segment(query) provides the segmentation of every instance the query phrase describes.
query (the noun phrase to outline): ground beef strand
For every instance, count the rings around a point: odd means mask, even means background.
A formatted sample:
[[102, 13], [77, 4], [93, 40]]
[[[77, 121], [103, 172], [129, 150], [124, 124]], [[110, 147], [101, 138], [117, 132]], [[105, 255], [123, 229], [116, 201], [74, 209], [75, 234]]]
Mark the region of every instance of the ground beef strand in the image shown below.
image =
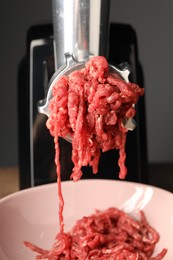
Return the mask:
[[56, 238], [53, 246], [50, 251], [41, 249], [25, 241], [25, 245], [37, 253], [36, 259], [63, 260], [99, 260], [128, 260], [162, 260], [168, 250], [164, 249], [154, 257], [153, 253], [156, 245], [159, 240], [159, 235], [154, 228], [149, 225], [143, 212], [140, 212], [141, 218], [137, 220], [131, 217], [124, 212], [116, 208], [110, 208], [104, 211], [97, 211], [92, 215], [83, 218], [77, 221], [75, 226], [67, 233], [59, 233]]
[[109, 72], [109, 68], [107, 60], [104, 57], [100, 56], [91, 58], [86, 64], [85, 68], [81, 70], [72, 72], [68, 77], [62, 76], [56, 83], [53, 88], [53, 97], [50, 103], [50, 115], [46, 125], [50, 131], [51, 135], [58, 137], [64, 137], [69, 134], [72, 138], [72, 159], [74, 166], [71, 177], [74, 181], [78, 181], [82, 175], [81, 166], [92, 166], [93, 173], [97, 173], [100, 154], [100, 151], [105, 152], [112, 149], [116, 149], [119, 150], [119, 159], [118, 164], [120, 168], [119, 178], [124, 179], [127, 173], [127, 169], [125, 165], [126, 156], [125, 149], [127, 130], [124, 126], [124, 119], [133, 118], [136, 112], [133, 106], [144, 93], [144, 89], [135, 84], [129, 82], [125, 82], [118, 74], [113, 75]]

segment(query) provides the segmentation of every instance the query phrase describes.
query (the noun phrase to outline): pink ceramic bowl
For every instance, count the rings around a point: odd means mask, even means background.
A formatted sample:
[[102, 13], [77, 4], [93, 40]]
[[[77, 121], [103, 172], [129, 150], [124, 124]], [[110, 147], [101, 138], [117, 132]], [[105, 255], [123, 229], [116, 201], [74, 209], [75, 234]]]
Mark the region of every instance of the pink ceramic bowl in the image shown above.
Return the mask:
[[[85, 215], [93, 214], [96, 209], [106, 209], [109, 207], [118, 207], [131, 214], [136, 215], [138, 210], [143, 209], [150, 224], [159, 232], [161, 237], [155, 253], [160, 252], [162, 248], [166, 247], [168, 252], [165, 258], [167, 260], [173, 259], [173, 194], [164, 190], [150, 186], [122, 181], [96, 180], [82, 180], [77, 183], [70, 181], [63, 182], [62, 186], [65, 203], [64, 215], [66, 232], [75, 224], [75, 221]], [[5, 260], [29, 260], [34, 259], [35, 254], [23, 246], [23, 241], [26, 240], [46, 249], [50, 249], [52, 245], [59, 228], [58, 221], [58, 207], [57, 184], [55, 183], [24, 190], [13, 194], [0, 200], [0, 259]]]

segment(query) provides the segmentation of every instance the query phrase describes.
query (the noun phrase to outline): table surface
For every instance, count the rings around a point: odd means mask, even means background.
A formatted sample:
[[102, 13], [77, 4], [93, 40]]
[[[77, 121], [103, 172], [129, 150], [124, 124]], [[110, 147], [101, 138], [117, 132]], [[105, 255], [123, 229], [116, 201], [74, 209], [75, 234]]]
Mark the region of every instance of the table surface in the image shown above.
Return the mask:
[[[155, 186], [165, 189], [169, 191], [173, 192], [173, 163], [166, 163], [162, 164], [150, 164], [148, 168], [149, 168], [149, 184]], [[19, 171], [17, 167], [12, 167], [10, 168], [0, 168], [0, 198], [2, 198], [19, 190]]]
[[0, 198], [4, 197], [19, 190], [19, 172], [17, 167], [11, 167], [9, 168], [0, 168]]

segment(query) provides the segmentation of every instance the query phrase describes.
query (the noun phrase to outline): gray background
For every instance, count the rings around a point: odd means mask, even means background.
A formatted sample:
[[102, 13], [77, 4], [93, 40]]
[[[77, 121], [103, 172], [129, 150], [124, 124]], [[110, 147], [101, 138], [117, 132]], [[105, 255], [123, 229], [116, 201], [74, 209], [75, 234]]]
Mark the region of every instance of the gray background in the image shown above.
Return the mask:
[[[139, 48], [139, 57], [144, 71], [146, 94], [147, 131], [148, 153], [149, 163], [166, 162], [173, 162], [173, 154], [172, 150], [173, 144], [173, 123], [172, 118], [173, 104], [172, 100], [173, 90], [172, 64], [173, 56], [173, 17], [172, 13], [173, 7], [173, 1], [169, 0], [165, 1], [157, 0], [147, 1], [133, 0], [129, 1], [120, 0], [122, 1], [111, 0], [110, 20], [116, 22], [127, 23], [132, 25], [137, 32]], [[9, 166], [17, 166], [18, 162], [17, 118], [17, 66], [25, 54], [26, 32], [28, 28], [32, 25], [51, 21], [51, 0], [17, 0], [13, 1], [2, 1], [0, 9], [0, 109], [1, 113], [0, 134], [0, 167]]]

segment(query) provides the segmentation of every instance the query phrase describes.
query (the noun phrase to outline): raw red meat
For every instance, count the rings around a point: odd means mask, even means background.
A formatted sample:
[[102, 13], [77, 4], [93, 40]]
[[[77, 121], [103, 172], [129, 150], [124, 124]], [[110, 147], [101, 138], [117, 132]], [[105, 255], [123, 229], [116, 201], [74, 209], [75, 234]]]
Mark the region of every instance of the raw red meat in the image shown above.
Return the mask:
[[164, 249], [157, 256], [153, 257], [153, 251], [159, 239], [159, 235], [147, 222], [143, 212], [141, 212], [141, 220], [134, 220], [122, 211], [116, 208], [110, 208], [104, 211], [98, 211], [94, 214], [77, 221], [72, 230], [67, 233], [64, 232], [64, 227], [63, 212], [64, 202], [61, 189], [61, 176], [60, 171], [58, 137], [64, 137], [69, 133], [72, 138], [72, 144], [73, 148], [72, 155], [74, 166], [71, 176], [74, 181], [78, 181], [82, 175], [81, 166], [91, 165], [93, 169], [93, 173], [97, 173], [100, 153], [100, 149], [104, 152], [114, 148], [119, 150], [120, 157], [118, 162], [120, 169], [119, 177], [123, 179], [126, 175], [127, 171], [125, 164], [125, 160], [126, 156], [125, 149], [127, 129], [123, 125], [124, 118], [135, 117], [135, 110], [133, 106], [138, 100], [139, 96], [144, 95], [144, 90], [132, 83], [127, 83], [122, 80], [119, 75], [110, 75], [108, 68], [108, 63], [104, 57], [94, 57], [87, 62], [85, 69], [74, 72], [67, 77], [62, 77], [58, 80], [53, 89], [53, 98], [50, 104], [50, 116], [47, 122], [47, 126], [54, 138], [55, 146], [55, 161], [57, 168], [58, 196], [59, 196], [59, 213], [60, 231], [57, 236], [51, 250], [44, 250], [28, 242], [24, 242], [27, 247], [38, 253], [35, 259], [66, 260], [94, 260], [98, 259], [103, 260], [131, 260], [162, 260], [168, 250]]
[[135, 84], [126, 82], [117, 74], [113, 75], [109, 73], [109, 68], [108, 63], [104, 57], [100, 56], [89, 59], [84, 69], [72, 73], [67, 77], [61, 77], [56, 83], [53, 89], [53, 97], [50, 103], [50, 116], [47, 122], [47, 126], [54, 137], [64, 137], [68, 134], [70, 134], [72, 138], [72, 159], [74, 166], [71, 177], [74, 181], [78, 181], [82, 175], [81, 167], [89, 165], [92, 166], [93, 173], [97, 173], [100, 154], [101, 149], [104, 152], [113, 149], [119, 150], [119, 159], [118, 164], [120, 168], [119, 178], [124, 179], [127, 173], [127, 169], [125, 165], [126, 154], [125, 149], [127, 130], [123, 124], [125, 118], [131, 118], [135, 116], [135, 109], [133, 106], [144, 93], [144, 89]]
[[116, 260], [162, 260], [168, 250], [164, 249], [156, 256], [152, 256], [156, 245], [159, 239], [159, 235], [147, 222], [144, 213], [141, 211], [141, 220], [135, 220], [122, 211], [116, 208], [110, 208], [104, 211], [96, 211], [96, 213], [90, 216], [78, 220], [72, 230], [67, 233], [59, 233], [56, 238], [53, 246], [50, 251], [41, 249], [25, 241], [25, 245], [37, 253], [36, 259], [65, 260]]

